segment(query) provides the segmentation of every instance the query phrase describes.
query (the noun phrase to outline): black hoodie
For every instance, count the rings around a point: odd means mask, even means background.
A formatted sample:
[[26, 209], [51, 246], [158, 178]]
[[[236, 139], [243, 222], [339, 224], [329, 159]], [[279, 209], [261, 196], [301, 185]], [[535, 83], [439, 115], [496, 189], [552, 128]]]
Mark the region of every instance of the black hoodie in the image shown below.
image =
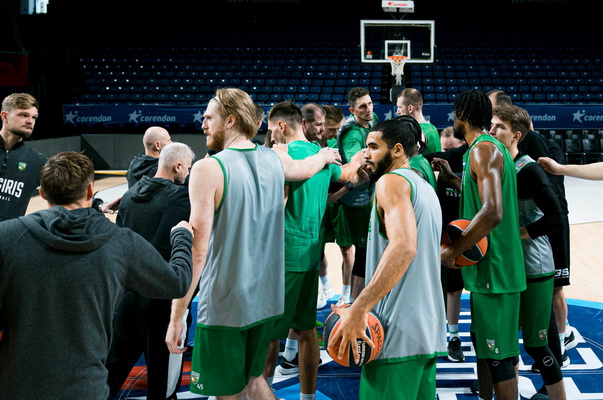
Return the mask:
[[118, 227], [102, 214], [90, 208], [68, 210], [62, 207], [55, 207], [22, 217], [0, 223], [0, 329], [5, 329], [0, 345], [0, 399], [107, 399], [109, 392], [105, 362], [110, 344], [113, 315], [126, 289], [133, 289], [147, 297], [160, 298], [180, 298], [187, 293], [192, 278], [192, 235], [185, 229], [176, 229], [170, 234], [173, 247], [170, 263], [166, 262], [150, 243], [129, 229]]
[[130, 164], [126, 173], [126, 176], [129, 188], [131, 187], [143, 177], [141, 176], [147, 176], [152, 177], [156, 174], [158, 167], [158, 163], [159, 159], [155, 157], [150, 156], [140, 153], [134, 157]]

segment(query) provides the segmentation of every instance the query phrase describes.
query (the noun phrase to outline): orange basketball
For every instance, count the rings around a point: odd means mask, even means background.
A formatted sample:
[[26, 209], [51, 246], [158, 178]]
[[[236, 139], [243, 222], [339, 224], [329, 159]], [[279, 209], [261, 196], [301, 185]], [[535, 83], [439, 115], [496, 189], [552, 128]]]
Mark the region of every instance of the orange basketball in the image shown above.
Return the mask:
[[[372, 310], [368, 315], [368, 324], [366, 330], [366, 334], [373, 342], [376, 347], [372, 348], [362, 339], [358, 338], [357, 342], [359, 357], [359, 362], [355, 363], [353, 352], [350, 344], [349, 348], [345, 351], [343, 357], [339, 359], [339, 344], [335, 344], [333, 348], [329, 350], [329, 340], [331, 335], [335, 334], [339, 328], [340, 324], [340, 316], [332, 311], [325, 320], [323, 339], [328, 352], [332, 359], [339, 364], [346, 367], [360, 366], [368, 363], [374, 359], [380, 351], [383, 346], [384, 340], [384, 329], [378, 316]], [[348, 303], [341, 308], [349, 306]]]
[[[479, 262], [486, 254], [488, 246], [488, 241], [487, 237], [484, 237], [474, 245], [458, 256], [456, 258], [454, 263], [460, 266], [470, 266]], [[442, 245], [446, 247], [456, 240], [468, 226], [471, 221], [467, 219], [458, 219], [449, 223], [442, 235]]]

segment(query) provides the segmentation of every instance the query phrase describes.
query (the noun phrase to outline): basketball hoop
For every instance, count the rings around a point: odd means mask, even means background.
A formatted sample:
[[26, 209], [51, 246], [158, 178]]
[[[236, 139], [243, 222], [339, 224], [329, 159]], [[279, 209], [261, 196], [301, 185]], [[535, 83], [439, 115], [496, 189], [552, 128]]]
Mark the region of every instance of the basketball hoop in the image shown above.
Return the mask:
[[391, 65], [392, 71], [392, 75], [396, 77], [396, 85], [401, 87], [402, 83], [402, 75], [404, 75], [404, 66], [408, 56], [394, 55], [392, 56], [388, 56]]

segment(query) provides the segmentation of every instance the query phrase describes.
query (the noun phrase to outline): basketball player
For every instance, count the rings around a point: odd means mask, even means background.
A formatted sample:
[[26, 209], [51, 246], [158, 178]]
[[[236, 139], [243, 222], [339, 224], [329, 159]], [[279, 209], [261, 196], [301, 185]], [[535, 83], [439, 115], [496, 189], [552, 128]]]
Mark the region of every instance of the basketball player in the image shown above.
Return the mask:
[[517, 378], [515, 372], [519, 354], [518, 333], [520, 294], [526, 287], [526, 281], [522, 247], [519, 232], [517, 187], [514, 161], [505, 146], [485, 132], [491, 126], [492, 104], [485, 93], [473, 89], [461, 93], [455, 101], [453, 110], [455, 115], [454, 124], [455, 136], [466, 141], [469, 148], [464, 156], [464, 168], [461, 192], [460, 218], [471, 219], [471, 223], [462, 235], [448, 247], [442, 250], [442, 266], [456, 268], [454, 260], [460, 254], [486, 235], [490, 241], [485, 257], [476, 265], [462, 268], [465, 287], [471, 293], [472, 332], [478, 365], [479, 394], [482, 399], [491, 400], [493, 386], [498, 400], [516, 400], [518, 396]]
[[46, 157], [42, 154], [28, 146], [24, 141], [31, 137], [38, 116], [39, 105], [37, 100], [32, 96], [26, 93], [15, 93], [8, 96], [3, 100], [0, 113], [2, 124], [0, 132], [0, 150], [4, 154], [0, 163], [0, 221], [16, 218], [25, 215], [31, 198], [39, 187], [39, 176], [40, 170], [46, 161]]
[[314, 103], [308, 103], [303, 105], [301, 109], [302, 117], [302, 129], [307, 140], [311, 142], [315, 142], [320, 145], [321, 140], [322, 142], [325, 128], [325, 112], [322, 107]]
[[[334, 291], [329, 282], [328, 273], [328, 263], [327, 258], [324, 254], [324, 250], [326, 242], [333, 242], [337, 244], [340, 250], [342, 258], [342, 292], [336, 305], [346, 304], [350, 302], [351, 290], [351, 277], [354, 260], [354, 252], [353, 243], [346, 217], [343, 212], [339, 198], [349, 192], [351, 188], [339, 183], [332, 183], [329, 188], [329, 194], [327, 207], [321, 228], [323, 237], [323, 255], [319, 274], [321, 286], [317, 303], [317, 309], [322, 309], [327, 303], [328, 299], [334, 295]], [[345, 120], [343, 109], [333, 105], [324, 105], [325, 114], [325, 130], [323, 136], [323, 147], [337, 148], [337, 136], [340, 129]], [[358, 174], [364, 174], [360, 183], [368, 182], [368, 177], [364, 171], [360, 170]]]
[[[318, 292], [318, 283], [319, 267], [322, 254], [322, 243], [320, 239], [320, 228], [327, 202], [328, 189], [330, 182], [350, 183], [363, 163], [362, 154], [360, 153], [343, 167], [332, 165], [316, 174], [310, 179], [299, 182], [287, 182], [285, 188], [285, 311], [283, 317], [276, 320], [264, 374], [270, 385], [273, 377], [278, 356], [280, 340], [287, 338], [290, 328], [297, 334], [300, 379], [301, 399], [308, 400], [313, 399], [315, 395], [319, 358], [319, 347], [316, 332], [316, 304]], [[272, 133], [272, 139], [277, 143], [287, 143], [290, 157], [299, 161], [319, 152], [321, 147], [308, 139], [303, 128], [302, 110], [290, 101], [285, 101], [275, 105], [270, 111], [267, 118], [269, 129]]]
[[419, 122], [425, 138], [424, 142], [426, 143], [425, 153], [439, 152], [442, 151], [440, 140], [440, 136], [436, 127], [428, 121], [426, 119], [423, 114], [423, 98], [420, 92], [414, 88], [406, 88], [398, 94], [397, 101], [397, 115], [409, 115], [415, 118]]
[[144, 152], [136, 155], [131, 162], [126, 173], [126, 176], [129, 188], [131, 187], [144, 176], [153, 177], [157, 171], [158, 165], [158, 159], [162, 148], [172, 142], [169, 133], [165, 128], [157, 126], [152, 126], [147, 129], [143, 137]]
[[[460, 188], [446, 180], [446, 174], [453, 174], [460, 178], [462, 174], [463, 165], [462, 161], [467, 145], [461, 140], [454, 137], [454, 128], [450, 126], [441, 130], [440, 137], [443, 152], [425, 154], [425, 158], [431, 162], [435, 158], [443, 159], [450, 168], [446, 173], [439, 172], [436, 182], [436, 190], [442, 210], [442, 230], [451, 222], [459, 218]], [[453, 362], [464, 362], [464, 356], [458, 328], [461, 307], [461, 298], [464, 287], [461, 270], [441, 267], [442, 283], [446, 304], [447, 327], [449, 335], [448, 350], [448, 359]]]
[[434, 399], [436, 395], [436, 357], [446, 354], [445, 315], [440, 278], [439, 253], [441, 233], [441, 212], [436, 193], [427, 182], [410, 169], [409, 159], [416, 153], [417, 145], [421, 138], [421, 128], [414, 118], [406, 116], [376, 124], [369, 132], [365, 157], [371, 179], [376, 182], [367, 249], [366, 286], [350, 307], [340, 309], [332, 307], [341, 319], [341, 328], [332, 335], [329, 347], [339, 342], [340, 356], [351, 345], [356, 363], [360, 359], [356, 343], [357, 337], [369, 341], [366, 335], [367, 315], [372, 309], [380, 318], [386, 332], [383, 348], [373, 361], [362, 367], [359, 394], [360, 399]]
[[[193, 281], [200, 278], [197, 323], [191, 371], [191, 391], [202, 395], [241, 399], [246, 395], [251, 398], [275, 399], [274, 394], [262, 376], [274, 322], [284, 311], [284, 193], [285, 181], [304, 180], [321, 171], [326, 163], [337, 163], [336, 154], [328, 149], [320, 150], [317, 154], [296, 162], [286, 154], [286, 145], [277, 144], [271, 149], [254, 143], [250, 140], [257, 132], [257, 120], [254, 102], [248, 94], [237, 88], [218, 89], [204, 113], [203, 129], [207, 137], [207, 147], [220, 153], [196, 162], [192, 169], [189, 184], [191, 203], [191, 224], [195, 232], [193, 252], [194, 266]], [[195, 290], [191, 288], [185, 297], [173, 301], [170, 329], [174, 329], [172, 338], [177, 338], [182, 330], [182, 319]], [[183, 353], [186, 349], [181, 340], [169, 340], [168, 347], [172, 353]], [[259, 242], [271, 244], [270, 251], [262, 251], [255, 245]]]
[[[568, 309], [563, 287], [570, 285], [570, 237], [569, 210], [565, 194], [564, 177], [548, 173], [548, 177], [564, 211], [562, 223], [562, 228], [549, 233], [548, 238], [552, 245], [556, 271], [554, 283], [555, 287], [553, 297], [554, 321], [559, 339], [559, 345], [550, 343], [551, 348], [556, 356], [561, 358], [563, 367], [569, 365], [570, 361], [566, 350], [577, 346], [577, 340], [574, 333], [574, 328], [569, 325], [568, 318]], [[552, 139], [547, 139], [533, 131], [532, 124], [529, 131], [523, 137], [518, 146], [519, 151], [535, 160], [541, 157], [550, 157], [558, 162], [564, 162], [564, 154], [557, 144]], [[487, 93], [494, 108], [504, 105], [512, 105], [511, 97], [503, 91], [496, 89]], [[555, 331], [551, 327], [550, 332]]]
[[[374, 189], [374, 182], [365, 182], [342, 196], [339, 200], [347, 220], [355, 249], [354, 265], [352, 271], [352, 286], [351, 301], [357, 296], [364, 286], [365, 276], [366, 244], [371, 207], [371, 201]], [[369, 91], [364, 88], [358, 87], [350, 90], [348, 94], [348, 99], [350, 115], [344, 123], [338, 136], [338, 147], [343, 163], [347, 163], [355, 154], [366, 147], [366, 139], [369, 129], [378, 122], [378, 118], [373, 111], [373, 103]]]
[[434, 190], [437, 190], [437, 184], [435, 174], [430, 162], [422, 154], [425, 150], [425, 146], [423, 142], [422, 143], [419, 147], [415, 156], [410, 159], [410, 165], [413, 170], [420, 176], [424, 179], [432, 186]]
[[[147, 368], [147, 399], [175, 399], [180, 382], [182, 362], [182, 354], [171, 356], [165, 342], [167, 328], [170, 320], [171, 300], [165, 299], [152, 299], [144, 296], [133, 290], [129, 290], [124, 295], [114, 320], [114, 333], [111, 348], [106, 365], [109, 372], [108, 380], [112, 398], [117, 394], [141, 355], [144, 354]], [[188, 187], [183, 184], [188, 175], [195, 154], [186, 144], [173, 142], [163, 147], [159, 156], [158, 168], [154, 177], [143, 176], [122, 197], [116, 223], [120, 226], [129, 228], [143, 237], [152, 244], [167, 261], [170, 257], [169, 235], [171, 227], [181, 220], [188, 220], [190, 216], [190, 201], [188, 193]], [[190, 284], [196, 288], [197, 281]]]
[[[527, 281], [527, 289], [521, 293], [520, 324], [525, 351], [534, 359], [539, 370], [551, 399], [566, 399], [560, 365], [548, 345], [548, 330], [552, 305], [555, 269], [551, 245], [546, 235], [550, 232], [562, 227], [563, 210], [544, 170], [530, 157], [521, 153], [518, 149], [518, 144], [523, 136], [530, 130], [531, 119], [528, 113], [519, 106], [497, 106], [493, 111], [491, 134], [506, 146], [514, 160], [517, 172], [520, 223]], [[557, 337], [553, 337], [552, 341], [558, 341]]]
[[40, 196], [47, 201], [50, 208], [0, 223], [0, 316], [0, 330], [4, 329], [4, 336], [0, 345], [0, 399], [81, 399], [106, 400], [109, 395], [105, 363], [111, 340], [114, 314], [125, 291], [131, 288], [144, 296], [156, 298], [177, 298], [186, 294], [191, 282], [192, 259], [191, 254], [192, 238], [190, 224], [179, 222], [170, 234], [173, 249], [170, 263], [166, 262], [153, 246], [131, 230], [119, 227], [102, 214], [90, 208], [94, 192], [94, 166], [89, 158], [77, 152], [63, 152], [49, 158], [40, 173]]

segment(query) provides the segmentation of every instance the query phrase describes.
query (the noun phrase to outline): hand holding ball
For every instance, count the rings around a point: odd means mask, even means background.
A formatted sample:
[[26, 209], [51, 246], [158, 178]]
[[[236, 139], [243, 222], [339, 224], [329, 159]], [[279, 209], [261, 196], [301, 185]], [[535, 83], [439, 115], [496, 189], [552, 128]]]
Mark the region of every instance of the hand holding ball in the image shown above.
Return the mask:
[[[328, 352], [332, 359], [339, 364], [346, 367], [355, 366], [360, 366], [368, 363], [373, 360], [380, 351], [383, 346], [384, 340], [384, 330], [380, 320], [376, 314], [371, 311], [368, 315], [368, 324], [366, 328], [366, 336], [375, 344], [373, 349], [366, 341], [361, 338], [357, 338], [356, 341], [359, 357], [359, 363], [355, 362], [351, 343], [345, 351], [343, 357], [339, 357], [341, 339], [331, 347], [330, 340], [340, 328], [341, 323], [340, 316], [333, 310], [325, 320], [323, 338]], [[340, 308], [349, 307], [348, 303]]]
[[[488, 241], [487, 237], [484, 237], [471, 247], [455, 258], [455, 264], [461, 266], [469, 266], [478, 263], [486, 254], [488, 247]], [[442, 246], [447, 247], [452, 243], [460, 236], [467, 227], [471, 221], [467, 219], [458, 219], [449, 223], [442, 235]]]

